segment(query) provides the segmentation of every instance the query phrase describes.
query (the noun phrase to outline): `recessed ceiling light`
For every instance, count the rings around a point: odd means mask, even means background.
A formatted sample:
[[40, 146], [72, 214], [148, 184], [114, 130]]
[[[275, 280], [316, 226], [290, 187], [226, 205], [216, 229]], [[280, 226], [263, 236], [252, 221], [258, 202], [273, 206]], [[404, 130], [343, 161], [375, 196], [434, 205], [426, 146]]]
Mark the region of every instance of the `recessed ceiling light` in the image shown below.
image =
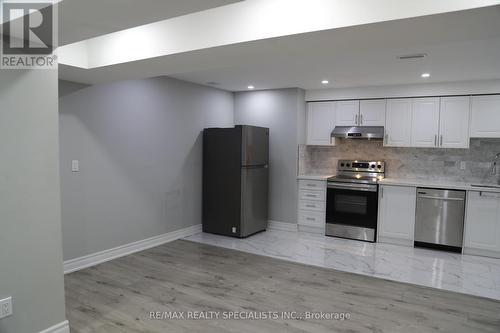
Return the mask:
[[320, 82], [324, 85], [329, 84], [329, 81], [327, 80], [323, 80]]
[[422, 76], [420, 77], [425, 78], [429, 78], [430, 77], [430, 73], [424, 73], [420, 75]]
[[253, 90], [255, 87], [252, 85], [250, 85], [247, 87], [249, 90]]

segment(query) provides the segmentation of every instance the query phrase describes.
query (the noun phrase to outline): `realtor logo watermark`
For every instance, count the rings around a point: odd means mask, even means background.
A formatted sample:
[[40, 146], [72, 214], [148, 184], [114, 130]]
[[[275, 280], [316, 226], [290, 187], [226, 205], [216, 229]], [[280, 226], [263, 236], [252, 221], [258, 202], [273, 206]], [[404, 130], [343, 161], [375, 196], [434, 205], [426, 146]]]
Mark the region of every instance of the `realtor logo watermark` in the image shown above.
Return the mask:
[[2, 3], [1, 9], [2, 27], [2, 40], [0, 54], [1, 58], [0, 65], [1, 69], [57, 69], [57, 57], [55, 53], [57, 45], [57, 8], [55, 0], [0, 0]]

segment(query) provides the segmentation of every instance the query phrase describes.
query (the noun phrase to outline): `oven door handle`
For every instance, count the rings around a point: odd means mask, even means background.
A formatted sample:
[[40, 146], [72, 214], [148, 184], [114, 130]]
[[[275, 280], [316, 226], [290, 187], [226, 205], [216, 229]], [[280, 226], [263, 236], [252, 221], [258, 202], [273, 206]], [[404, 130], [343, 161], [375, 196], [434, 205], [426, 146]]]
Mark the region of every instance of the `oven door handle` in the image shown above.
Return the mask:
[[359, 184], [350, 184], [344, 183], [346, 184], [332, 183], [328, 183], [327, 187], [331, 189], [344, 189], [356, 191], [358, 191], [377, 192], [378, 188], [377, 185]]

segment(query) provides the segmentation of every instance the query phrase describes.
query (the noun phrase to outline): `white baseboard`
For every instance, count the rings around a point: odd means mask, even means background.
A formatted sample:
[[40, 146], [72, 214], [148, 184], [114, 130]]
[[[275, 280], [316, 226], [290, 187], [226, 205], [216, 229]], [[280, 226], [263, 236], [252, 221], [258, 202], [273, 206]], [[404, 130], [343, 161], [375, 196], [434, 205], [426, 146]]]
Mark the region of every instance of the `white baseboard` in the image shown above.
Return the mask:
[[387, 243], [391, 244], [398, 245], [413, 247], [413, 240], [409, 239], [401, 239], [397, 238], [389, 237], [378, 236], [377, 242], [382, 243]]
[[306, 225], [298, 225], [298, 229], [300, 232], [304, 232], [318, 234], [325, 235], [325, 226], [323, 225], [312, 225], [314, 226]]
[[476, 249], [464, 247], [462, 253], [465, 254], [469, 255], [482, 256], [496, 258], [500, 258], [500, 252], [496, 251], [486, 250]]
[[268, 229], [280, 230], [285, 231], [289, 231], [296, 232], [297, 230], [297, 224], [293, 223], [280, 222], [278, 221], [269, 220], [268, 223]]
[[161, 245], [175, 240], [193, 235], [202, 231], [202, 225], [201, 224], [189, 227], [164, 234], [124, 245], [92, 254], [77, 258], [65, 261], [64, 264], [64, 274], [70, 273], [121, 257]]
[[62, 322], [46, 329], [38, 333], [70, 333], [70, 331], [69, 322], [66, 320]]

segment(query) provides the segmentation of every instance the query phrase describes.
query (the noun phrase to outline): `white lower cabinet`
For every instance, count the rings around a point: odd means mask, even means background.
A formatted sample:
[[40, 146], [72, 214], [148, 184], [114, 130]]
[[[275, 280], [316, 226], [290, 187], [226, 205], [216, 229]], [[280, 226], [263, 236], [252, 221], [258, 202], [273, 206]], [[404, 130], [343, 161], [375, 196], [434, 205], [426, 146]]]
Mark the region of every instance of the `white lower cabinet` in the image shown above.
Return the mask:
[[492, 256], [495, 257], [500, 257], [500, 193], [483, 192], [475, 191], [469, 191], [467, 201], [467, 212], [465, 224], [464, 253], [471, 254]]
[[326, 180], [307, 180], [301, 179], [298, 183], [298, 229], [301, 231], [324, 234], [326, 214], [326, 187], [327, 183]]
[[298, 181], [299, 189], [302, 190], [319, 190], [324, 192], [325, 188], [325, 186], [324, 181], [312, 180], [302, 179]]
[[326, 202], [300, 200], [299, 203], [299, 210], [316, 211], [322, 212], [326, 212]]
[[299, 227], [301, 226], [305, 226], [321, 228], [324, 230], [325, 216], [325, 212], [306, 211], [300, 210], [298, 216], [298, 221]]
[[378, 231], [378, 242], [383, 242], [396, 244], [413, 246], [416, 200], [416, 187], [385, 185], [381, 185], [379, 192], [379, 208]]
[[326, 200], [326, 193], [325, 191], [315, 190], [309, 190], [299, 189], [299, 200], [303, 200], [318, 201], [325, 202]]

